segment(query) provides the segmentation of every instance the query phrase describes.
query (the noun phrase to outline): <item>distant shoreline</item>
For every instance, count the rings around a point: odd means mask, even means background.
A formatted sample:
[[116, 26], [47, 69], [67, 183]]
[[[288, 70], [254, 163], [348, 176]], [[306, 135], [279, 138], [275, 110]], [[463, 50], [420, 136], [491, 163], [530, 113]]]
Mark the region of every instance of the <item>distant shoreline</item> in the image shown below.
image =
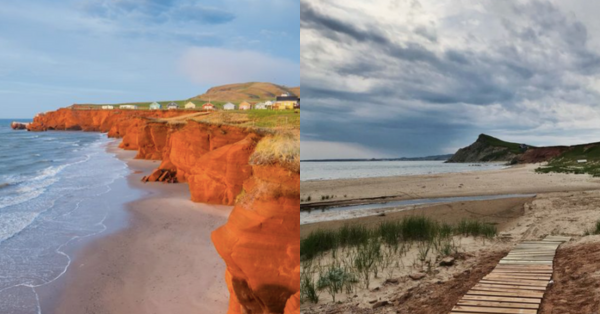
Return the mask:
[[421, 157], [411, 157], [389, 158], [368, 158], [346, 159], [313, 159], [301, 160], [301, 162], [355, 162], [378, 161], [447, 161], [454, 154], [449, 154], [445, 155], [441, 155]]

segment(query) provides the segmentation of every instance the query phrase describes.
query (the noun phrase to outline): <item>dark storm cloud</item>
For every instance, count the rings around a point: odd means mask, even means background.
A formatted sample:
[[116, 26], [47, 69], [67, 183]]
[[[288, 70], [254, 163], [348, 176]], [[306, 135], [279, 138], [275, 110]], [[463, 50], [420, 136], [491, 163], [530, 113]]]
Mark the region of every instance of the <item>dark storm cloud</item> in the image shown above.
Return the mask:
[[[567, 107], [574, 104], [587, 107], [600, 117], [597, 106], [600, 96], [590, 83], [600, 72], [600, 55], [588, 45], [592, 35], [584, 23], [550, 3], [535, 1], [510, 5], [484, 1], [484, 13], [475, 12], [467, 5], [454, 17], [439, 16], [437, 28], [429, 22], [387, 25], [377, 18], [354, 8], [346, 9], [343, 1], [329, 6], [317, 1], [305, 0], [301, 4], [303, 114], [302, 127], [303, 139], [360, 144], [375, 151], [393, 155], [417, 155], [443, 153], [469, 143], [481, 132], [507, 134], [535, 132], [551, 137], [559, 133], [550, 127], [570, 124], [579, 113]], [[397, 10], [415, 10], [412, 15], [423, 13], [420, 5]], [[473, 28], [464, 23], [472, 20], [478, 25]], [[499, 8], [505, 14], [495, 14]]]

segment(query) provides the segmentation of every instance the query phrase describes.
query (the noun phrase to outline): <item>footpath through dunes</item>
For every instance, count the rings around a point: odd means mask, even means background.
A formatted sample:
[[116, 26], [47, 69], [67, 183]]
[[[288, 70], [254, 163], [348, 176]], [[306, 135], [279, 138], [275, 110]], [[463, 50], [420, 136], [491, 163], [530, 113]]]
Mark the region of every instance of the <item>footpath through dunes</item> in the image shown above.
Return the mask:
[[160, 166], [143, 180], [188, 183], [193, 201], [214, 204], [235, 205], [227, 223], [212, 234], [213, 243], [227, 265], [226, 279], [231, 295], [229, 313], [299, 313], [300, 268], [299, 263], [299, 192], [300, 188], [299, 165], [299, 138], [300, 114], [292, 111], [267, 111], [242, 113], [171, 111], [80, 110], [62, 109], [36, 116], [27, 129], [31, 131], [72, 130], [106, 132], [109, 137], [122, 138], [120, 148], [138, 151], [136, 159], [162, 160]]
[[461, 298], [450, 313], [478, 313], [515, 314], [536, 314], [546, 291], [551, 281], [553, 270], [553, 262], [558, 246], [564, 242], [569, 241], [571, 237], [553, 236], [548, 236], [541, 241], [525, 241], [519, 244], [508, 253], [491, 272], [484, 277]]

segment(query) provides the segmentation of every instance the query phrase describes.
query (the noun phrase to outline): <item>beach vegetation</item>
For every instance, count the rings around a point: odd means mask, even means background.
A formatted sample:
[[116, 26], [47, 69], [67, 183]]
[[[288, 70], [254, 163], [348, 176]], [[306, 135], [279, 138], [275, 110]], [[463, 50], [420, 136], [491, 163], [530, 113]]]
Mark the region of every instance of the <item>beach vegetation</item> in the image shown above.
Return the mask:
[[318, 303], [319, 299], [318, 291], [316, 287], [316, 285], [312, 276], [303, 275], [301, 279], [301, 288], [300, 286], [301, 298], [303, 300], [307, 300], [313, 303]]
[[455, 227], [455, 231], [457, 234], [461, 234], [465, 236], [473, 236], [475, 237], [480, 236], [488, 238], [492, 238], [496, 236], [497, 232], [497, 228], [493, 225], [474, 220], [465, 219], [459, 222], [459, 224]]
[[370, 289], [369, 288], [371, 273], [373, 273], [375, 278], [377, 278], [377, 265], [376, 263], [382, 259], [380, 242], [375, 239], [370, 239], [367, 244], [361, 245], [358, 248], [356, 256], [354, 261], [354, 265], [356, 269], [361, 275], [366, 289]]
[[282, 131], [273, 135], [269, 135], [259, 141], [253, 153], [250, 158], [250, 163], [254, 165], [267, 165], [278, 164], [292, 171], [296, 172], [300, 172], [300, 136], [299, 132], [287, 132]]
[[319, 290], [326, 289], [332, 297], [334, 303], [335, 301], [335, 296], [340, 292], [342, 292], [342, 290], [346, 284], [346, 282], [350, 282], [354, 280], [352, 275], [343, 268], [336, 265], [330, 265], [324, 272], [320, 274], [317, 286]]
[[591, 228], [587, 229], [584, 233], [584, 236], [593, 235], [599, 235], [600, 233], [600, 220], [598, 220], [595, 224], [593, 228]]
[[446, 251], [451, 251], [452, 244], [447, 242], [454, 235], [490, 238], [496, 237], [497, 228], [493, 225], [475, 220], [463, 220], [454, 226], [421, 216], [410, 216], [401, 220], [381, 222], [378, 226], [370, 229], [363, 225], [346, 225], [336, 230], [316, 230], [300, 241], [301, 258], [304, 260], [313, 258], [328, 251], [346, 247], [359, 247], [367, 245], [373, 240], [397, 250], [403, 244], [417, 242], [428, 242]]

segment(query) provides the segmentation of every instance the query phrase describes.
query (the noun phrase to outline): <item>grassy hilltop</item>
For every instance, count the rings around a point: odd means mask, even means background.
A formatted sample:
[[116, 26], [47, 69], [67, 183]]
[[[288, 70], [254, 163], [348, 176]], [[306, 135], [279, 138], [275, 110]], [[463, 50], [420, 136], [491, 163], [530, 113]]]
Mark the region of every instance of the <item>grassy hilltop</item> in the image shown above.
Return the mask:
[[[296, 87], [290, 88], [272, 83], [258, 82], [250, 82], [248, 83], [242, 83], [219, 86], [211, 88], [205, 93], [191, 98], [180, 100], [155, 100], [164, 107], [171, 102], [175, 102], [182, 108], [187, 102], [192, 101], [198, 106], [210, 101], [213, 104], [219, 109], [222, 109], [224, 104], [228, 102], [238, 105], [243, 101], [254, 102], [261, 102], [269, 100], [274, 100], [279, 95], [286, 93], [300, 97], [300, 87]], [[95, 107], [100, 107], [104, 105], [112, 105], [116, 108], [121, 105], [136, 105], [141, 109], [147, 109], [153, 101], [120, 103], [114, 104], [79, 104], [76, 106]]]

